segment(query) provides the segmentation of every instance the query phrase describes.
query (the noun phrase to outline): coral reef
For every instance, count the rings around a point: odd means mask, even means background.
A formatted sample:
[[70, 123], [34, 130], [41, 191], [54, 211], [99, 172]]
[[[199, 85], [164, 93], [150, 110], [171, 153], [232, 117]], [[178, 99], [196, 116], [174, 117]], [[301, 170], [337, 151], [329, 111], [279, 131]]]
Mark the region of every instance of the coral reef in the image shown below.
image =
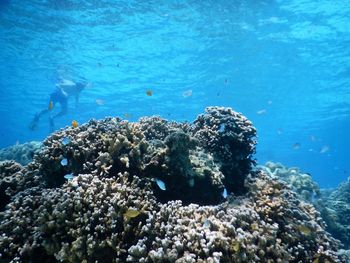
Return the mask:
[[320, 211], [322, 216], [327, 224], [327, 230], [336, 238], [342, 241], [346, 249], [350, 249], [350, 178], [348, 178], [347, 182], [340, 184], [337, 189], [336, 189], [328, 195], [322, 196], [321, 200], [316, 207]]
[[244, 184], [244, 179], [249, 172], [253, 163], [252, 156], [255, 152], [255, 148], [256, 142], [255, 138], [256, 134], [256, 130], [250, 121], [241, 114], [236, 112], [229, 108], [209, 107], [206, 110], [206, 114], [199, 115], [191, 128], [195, 138], [200, 142], [202, 147], [214, 155], [215, 160], [220, 164], [222, 173], [225, 175], [225, 185], [230, 192], [241, 194], [245, 191]]
[[[316, 182], [314, 182], [309, 174], [303, 173], [296, 167], [291, 167], [289, 168], [284, 166], [280, 163], [275, 163], [270, 161], [265, 164], [265, 166], [259, 165], [258, 168], [266, 173], [271, 178], [279, 179], [290, 187], [301, 199], [314, 205], [321, 215], [326, 224], [326, 230], [330, 232], [334, 238], [340, 239], [345, 249], [350, 249], [350, 193], [350, 178], [336, 189], [324, 189], [320, 190]], [[343, 250], [342, 253], [348, 257], [349, 251]]]
[[32, 161], [33, 160], [33, 156], [40, 151], [41, 146], [41, 142], [33, 141], [32, 142], [28, 142], [23, 144], [18, 144], [2, 149], [0, 149], [0, 161], [11, 160], [13, 160], [20, 164], [25, 165]]
[[[216, 204], [222, 200], [222, 193], [226, 187], [229, 192], [243, 193], [245, 176], [249, 173], [252, 162], [251, 157], [255, 150], [255, 129], [246, 118], [230, 109], [214, 107], [209, 107], [206, 114], [199, 116], [192, 125], [166, 121], [158, 117], [148, 118], [143, 118], [137, 123], [130, 123], [117, 118], [109, 118], [99, 122], [92, 120], [87, 124], [74, 129], [60, 131], [44, 141], [44, 148], [38, 156], [37, 161], [40, 165], [39, 169], [49, 187], [61, 186], [65, 182], [64, 175], [68, 173], [74, 174], [95, 172], [103, 176], [104, 174], [115, 175], [119, 172], [128, 172], [132, 175], [136, 175], [163, 180], [168, 189], [164, 192], [155, 189], [157, 197], [164, 201], [180, 199], [185, 203]], [[69, 161], [67, 166], [60, 165], [60, 161], [65, 158]], [[67, 144], [61, 143], [67, 138], [71, 141]], [[217, 129], [221, 122], [225, 129]], [[196, 188], [195, 193], [192, 188]]]
[[[231, 109], [211, 107], [192, 124], [169, 122], [157, 117], [143, 119], [133, 124], [115, 117], [97, 121], [93, 120], [79, 127], [63, 129], [44, 140], [44, 146], [29, 165], [23, 167], [13, 162], [0, 165], [0, 179], [14, 178], [12, 192], [8, 190], [8, 200], [0, 216], [0, 261], [11, 262], [235, 262], [347, 262], [337, 254], [340, 244], [324, 230], [325, 226], [319, 214], [311, 204], [302, 201], [284, 184], [267, 176], [265, 172], [251, 169], [253, 162], [251, 157], [255, 149], [255, 129], [249, 121]], [[158, 185], [159, 179], [164, 183], [164, 187]], [[227, 191], [231, 194], [227, 197], [222, 193]]]
[[269, 161], [263, 166], [259, 165], [258, 168], [264, 170], [270, 177], [274, 178], [279, 179], [284, 182], [295, 192], [304, 200], [312, 203], [315, 199], [320, 197], [320, 190], [316, 182], [314, 182], [309, 174], [301, 172], [298, 167], [289, 167], [289, 168], [285, 166], [280, 163], [276, 163]]
[[38, 186], [40, 183], [39, 177], [34, 174], [36, 173], [30, 172], [19, 164], [13, 161], [5, 161], [0, 163], [0, 210], [1, 212], [10, 201], [11, 197], [24, 190], [31, 187]]

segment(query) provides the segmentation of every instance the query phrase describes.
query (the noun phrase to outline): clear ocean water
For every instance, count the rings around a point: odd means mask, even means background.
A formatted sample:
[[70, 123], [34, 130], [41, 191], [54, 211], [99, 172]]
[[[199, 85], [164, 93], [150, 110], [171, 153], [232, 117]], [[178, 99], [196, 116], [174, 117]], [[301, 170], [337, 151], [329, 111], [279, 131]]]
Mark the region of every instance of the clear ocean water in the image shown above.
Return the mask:
[[[256, 158], [262, 164], [270, 160], [281, 162], [288, 166], [296, 166], [311, 174], [321, 187], [334, 187], [349, 177], [350, 115], [350, 2], [342, 0], [290, 0], [184, 1], [47, 0], [0, 0], [0, 148], [33, 140], [42, 140], [50, 134], [48, 116], [42, 117], [36, 130], [29, 130], [29, 123], [37, 112], [48, 107], [49, 96], [60, 78], [76, 80], [83, 78], [92, 83], [91, 87], [82, 90], [77, 107], [73, 98], [68, 103], [68, 114], [54, 121], [56, 130], [71, 124], [73, 119], [82, 124], [92, 118], [99, 119], [109, 116], [121, 116], [135, 122], [140, 116], [159, 115], [170, 120], [191, 121], [209, 105], [226, 106], [241, 112], [253, 122], [258, 131], [258, 144]], [[59, 111], [58, 106], [53, 109], [53, 115]], [[146, 95], [151, 90], [152, 96]]]

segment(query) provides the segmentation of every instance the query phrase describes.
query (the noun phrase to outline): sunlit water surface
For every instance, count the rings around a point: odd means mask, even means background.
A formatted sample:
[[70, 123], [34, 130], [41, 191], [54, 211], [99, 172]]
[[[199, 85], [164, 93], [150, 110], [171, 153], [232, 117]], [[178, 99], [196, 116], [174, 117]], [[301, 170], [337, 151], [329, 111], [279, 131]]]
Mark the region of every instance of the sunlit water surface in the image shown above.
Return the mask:
[[[0, 120], [0, 148], [20, 142], [43, 139], [49, 134], [48, 117], [43, 118], [37, 130], [29, 131], [28, 125], [34, 114], [48, 105], [49, 96], [60, 74], [69, 79], [85, 78], [93, 83], [92, 87], [82, 92], [78, 107], [71, 101], [68, 115], [56, 121], [56, 129], [70, 124], [73, 119], [82, 124], [92, 118], [100, 119], [106, 116], [127, 116], [132, 122], [145, 115], [159, 115], [170, 120], [191, 121], [209, 105], [228, 106], [246, 115], [258, 129], [258, 145], [256, 157], [261, 164], [269, 160], [279, 161], [289, 166], [297, 166], [310, 173], [321, 186], [334, 186], [348, 178], [350, 142], [348, 138], [350, 127], [350, 2], [341, 0], [308, 1], [294, 0], [272, 1], [153, 1], [72, 0], [2, 0], [0, 6]], [[145, 90], [151, 90], [153, 95], [148, 97]]]

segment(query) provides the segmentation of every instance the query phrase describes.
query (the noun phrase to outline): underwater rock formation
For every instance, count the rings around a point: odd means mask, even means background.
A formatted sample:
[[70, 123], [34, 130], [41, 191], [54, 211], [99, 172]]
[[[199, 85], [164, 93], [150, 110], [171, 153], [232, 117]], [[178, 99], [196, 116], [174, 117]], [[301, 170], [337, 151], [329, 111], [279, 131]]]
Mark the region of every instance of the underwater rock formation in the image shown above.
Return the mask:
[[[253, 171], [250, 166], [254, 163], [251, 158], [255, 148], [255, 127], [240, 114], [225, 108], [211, 107], [192, 124], [169, 122], [158, 117], [144, 118], [134, 124], [117, 118], [109, 118], [99, 121], [93, 120], [79, 127], [63, 129], [47, 138], [40, 152], [29, 165], [22, 167], [15, 163], [3, 163], [0, 173], [2, 179], [18, 175], [14, 181], [14, 192], [9, 192], [8, 201], [0, 215], [0, 260], [7, 262], [218, 262], [313, 262], [346, 262], [336, 254], [340, 244], [324, 230], [325, 226], [319, 214], [312, 205], [302, 201], [285, 185], [269, 177], [262, 171]], [[233, 194], [225, 198], [224, 189]], [[160, 188], [158, 181], [165, 183]]]
[[13, 160], [20, 164], [25, 165], [32, 161], [33, 160], [33, 156], [40, 151], [41, 146], [41, 142], [33, 141], [32, 142], [28, 142], [23, 144], [18, 144], [2, 149], [0, 149], [0, 161], [11, 160]]

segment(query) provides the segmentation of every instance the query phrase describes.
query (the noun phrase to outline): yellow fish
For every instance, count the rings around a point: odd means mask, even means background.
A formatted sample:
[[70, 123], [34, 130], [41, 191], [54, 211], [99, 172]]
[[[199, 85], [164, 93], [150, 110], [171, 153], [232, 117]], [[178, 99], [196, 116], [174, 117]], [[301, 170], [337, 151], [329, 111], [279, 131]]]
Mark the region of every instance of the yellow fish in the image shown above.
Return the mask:
[[152, 96], [153, 95], [153, 91], [149, 89], [146, 91], [147, 96]]
[[255, 231], [259, 230], [259, 228], [258, 224], [254, 223], [251, 225], [251, 230]]
[[130, 219], [130, 218], [134, 218], [140, 215], [140, 211], [133, 209], [129, 209], [123, 214], [125, 218]]
[[50, 100], [48, 109], [51, 111], [52, 110], [54, 106], [53, 101], [51, 101]]
[[311, 233], [311, 232], [310, 228], [309, 228], [304, 225], [300, 225], [299, 227], [298, 225], [298, 230], [305, 235], [310, 235]]
[[74, 128], [78, 127], [78, 122], [74, 120], [73, 119], [72, 123], [71, 123], [73, 128]]
[[239, 251], [241, 246], [239, 242], [237, 241], [233, 241], [232, 245], [231, 243], [231, 248], [234, 252], [238, 252]]
[[124, 117], [127, 118], [131, 117], [131, 115], [127, 113], [126, 114], [125, 112]]

